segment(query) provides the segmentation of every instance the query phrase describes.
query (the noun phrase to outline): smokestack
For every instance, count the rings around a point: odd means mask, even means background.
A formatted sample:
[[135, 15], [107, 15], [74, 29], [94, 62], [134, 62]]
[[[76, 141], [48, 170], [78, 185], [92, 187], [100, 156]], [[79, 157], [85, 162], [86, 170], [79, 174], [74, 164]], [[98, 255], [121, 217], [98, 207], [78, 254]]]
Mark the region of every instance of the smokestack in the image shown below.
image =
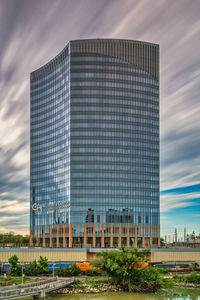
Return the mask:
[[188, 241], [187, 240], [187, 237], [186, 228], [184, 228], [184, 242]]
[[177, 228], [175, 228], [175, 243], [177, 243]]

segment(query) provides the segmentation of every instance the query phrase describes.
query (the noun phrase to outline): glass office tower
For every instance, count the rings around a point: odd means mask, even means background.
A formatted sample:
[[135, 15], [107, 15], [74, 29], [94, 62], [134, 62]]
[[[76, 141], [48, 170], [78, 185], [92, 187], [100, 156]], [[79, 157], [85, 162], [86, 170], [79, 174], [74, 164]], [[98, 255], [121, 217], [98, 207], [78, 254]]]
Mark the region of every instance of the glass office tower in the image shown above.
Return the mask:
[[85, 246], [98, 247], [114, 247], [122, 245], [144, 246], [154, 244], [160, 244], [159, 172], [159, 45], [150, 43], [128, 40], [102, 39], [71, 40], [60, 54], [41, 68], [31, 73], [31, 144], [30, 223], [31, 239], [36, 236], [36, 243], [45, 247], [81, 247]]

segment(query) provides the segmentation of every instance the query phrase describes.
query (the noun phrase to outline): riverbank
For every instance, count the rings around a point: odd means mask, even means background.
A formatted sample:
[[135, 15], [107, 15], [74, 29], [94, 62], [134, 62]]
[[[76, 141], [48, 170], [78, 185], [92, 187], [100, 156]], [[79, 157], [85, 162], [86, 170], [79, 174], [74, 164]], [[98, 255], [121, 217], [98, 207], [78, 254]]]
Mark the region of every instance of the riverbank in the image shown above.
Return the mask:
[[[80, 277], [81, 281], [77, 278], [74, 283], [69, 287], [58, 290], [53, 292], [53, 294], [95, 294], [113, 292], [123, 292], [122, 286], [118, 286], [111, 284], [107, 278], [91, 278], [93, 279], [85, 278], [86, 279], [81, 278]], [[196, 284], [179, 282], [175, 282], [175, 286], [182, 288], [180, 287], [199, 288], [200, 290], [200, 284]]]
[[196, 288], [199, 288], [200, 290], [200, 284], [189, 283], [181, 282], [175, 282], [175, 286], [180, 287]]
[[122, 287], [114, 285], [111, 284], [108, 279], [103, 278], [101, 279], [88, 279], [86, 278], [83, 282], [83, 278], [81, 278], [81, 281], [78, 279], [75, 280], [75, 283], [70, 286], [66, 288], [61, 289], [53, 292], [53, 294], [95, 294], [111, 292], [121, 292], [123, 291]]

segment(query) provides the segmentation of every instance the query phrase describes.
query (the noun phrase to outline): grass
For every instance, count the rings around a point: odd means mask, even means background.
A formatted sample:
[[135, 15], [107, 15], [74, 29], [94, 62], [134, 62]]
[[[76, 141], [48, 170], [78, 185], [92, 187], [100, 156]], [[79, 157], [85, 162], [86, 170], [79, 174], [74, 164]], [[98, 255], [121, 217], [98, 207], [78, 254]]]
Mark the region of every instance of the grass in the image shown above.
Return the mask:
[[[17, 285], [22, 283], [22, 279], [21, 277], [19, 278], [13, 278], [9, 277], [7, 278], [1, 278], [0, 281], [0, 286], [6, 286], [13, 285], [13, 284]], [[24, 277], [23, 283], [29, 283], [34, 282], [40, 280], [38, 279], [33, 279], [35, 280], [27, 278], [26, 280]]]
[[109, 279], [107, 278], [99, 278], [101, 279], [97, 278], [99, 279], [88, 279], [84, 281], [80, 281], [79, 279], [75, 279], [74, 284], [73, 286], [69, 287], [69, 290], [73, 290], [75, 289], [82, 290], [86, 290], [86, 289], [88, 286], [97, 287], [102, 284], [106, 283], [107, 284], [109, 283]]

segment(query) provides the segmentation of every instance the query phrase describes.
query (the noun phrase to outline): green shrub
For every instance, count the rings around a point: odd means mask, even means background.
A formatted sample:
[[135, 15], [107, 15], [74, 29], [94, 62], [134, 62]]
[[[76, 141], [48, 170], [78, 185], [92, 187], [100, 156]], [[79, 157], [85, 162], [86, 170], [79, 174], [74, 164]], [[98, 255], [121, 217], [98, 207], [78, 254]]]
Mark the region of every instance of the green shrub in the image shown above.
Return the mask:
[[179, 277], [176, 273], [173, 277], [173, 278], [175, 281], [179, 281], [180, 279], [180, 275]]
[[48, 259], [45, 257], [40, 256], [40, 259], [38, 261], [38, 266], [40, 274], [47, 274], [49, 272], [49, 268]]
[[38, 265], [36, 261], [33, 261], [33, 262], [26, 266], [24, 270], [25, 275], [30, 276], [35, 276], [39, 275], [39, 269]]
[[76, 276], [80, 274], [81, 272], [80, 268], [75, 264], [74, 263], [71, 267], [69, 266], [64, 267], [66, 268], [62, 268], [60, 264], [59, 268], [56, 270], [55, 274], [58, 276], [63, 277]]
[[70, 271], [71, 272], [71, 276], [76, 276], [80, 274], [81, 272], [80, 268], [75, 264], [73, 264]]
[[176, 281], [183, 282], [187, 283], [200, 284], [200, 276], [196, 271], [192, 271], [190, 275], [182, 276], [174, 275], [173, 279]]
[[166, 289], [170, 288], [173, 288], [175, 284], [174, 280], [170, 278], [163, 278], [162, 287], [164, 288], [168, 288]]
[[63, 276], [65, 276], [66, 277], [71, 276], [71, 267], [67, 265], [63, 270], [64, 272]]
[[91, 276], [103, 276], [103, 274], [102, 270], [98, 269], [87, 269], [89, 270], [82, 271], [83, 276], [84, 275]]
[[192, 271], [194, 272], [191, 272], [191, 274], [187, 276], [183, 276], [185, 277], [185, 282], [189, 283], [200, 284], [200, 276], [196, 271]]
[[74, 282], [75, 285], [78, 285], [82, 283], [79, 279], [75, 279]]
[[166, 269], [162, 268], [156, 268], [159, 272], [159, 273], [163, 274], [167, 274], [168, 272]]
[[60, 264], [58, 268], [55, 272], [55, 275], [62, 277], [66, 276], [65, 275], [64, 270], [61, 266]]
[[139, 270], [133, 270], [130, 277], [128, 281], [128, 290], [134, 292], [152, 292], [156, 291], [162, 287], [164, 283], [162, 275], [160, 274], [158, 270], [155, 269], [150, 267], [151, 268]]
[[10, 265], [10, 272], [12, 276], [20, 276], [22, 273], [22, 267], [17, 264], [18, 262], [18, 257], [15, 255], [11, 256], [8, 260], [8, 261]]

